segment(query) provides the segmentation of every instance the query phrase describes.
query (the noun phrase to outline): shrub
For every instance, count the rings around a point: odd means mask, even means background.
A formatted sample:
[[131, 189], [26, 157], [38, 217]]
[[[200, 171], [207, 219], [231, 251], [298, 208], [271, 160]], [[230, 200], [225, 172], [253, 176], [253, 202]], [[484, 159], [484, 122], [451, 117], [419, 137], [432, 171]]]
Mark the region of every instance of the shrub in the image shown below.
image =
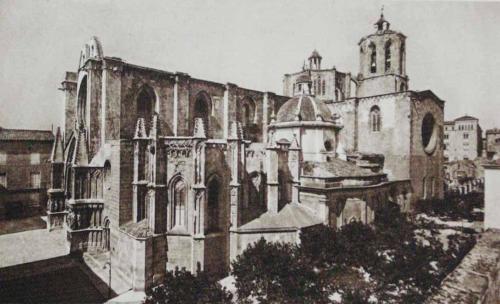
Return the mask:
[[336, 262], [336, 257], [340, 254], [339, 249], [336, 231], [336, 229], [325, 225], [317, 225], [303, 230], [300, 236], [301, 243], [300, 244], [300, 248], [304, 257], [310, 261], [314, 266], [320, 268], [333, 267]]
[[434, 199], [420, 200], [416, 205], [417, 212], [421, 212], [433, 215], [451, 217], [449, 218], [455, 219], [480, 220], [473, 212], [473, 208], [480, 208], [484, 207], [484, 194], [480, 193], [470, 193], [465, 195], [453, 194], [447, 194], [444, 199]]
[[177, 270], [173, 272], [167, 272], [166, 276], [163, 282], [147, 291], [146, 304], [161, 303], [169, 304], [184, 303], [192, 303], [196, 304], [207, 303], [231, 303], [232, 298], [232, 294], [229, 292], [204, 272], [198, 272], [196, 277], [189, 272], [184, 270]]
[[232, 264], [233, 269], [232, 272], [235, 278], [238, 297], [242, 303], [253, 298], [259, 303], [321, 303], [323, 296], [317, 283], [316, 275], [311, 267], [302, 257], [299, 253], [297, 246], [286, 243], [269, 243], [262, 238], [257, 242], [249, 246]]
[[338, 254], [336, 258], [337, 262], [340, 264], [351, 267], [363, 267], [368, 271], [374, 268], [378, 264], [380, 259], [377, 254], [376, 245], [376, 236], [375, 232], [371, 227], [360, 222], [352, 222], [342, 227], [337, 234], [337, 238]]

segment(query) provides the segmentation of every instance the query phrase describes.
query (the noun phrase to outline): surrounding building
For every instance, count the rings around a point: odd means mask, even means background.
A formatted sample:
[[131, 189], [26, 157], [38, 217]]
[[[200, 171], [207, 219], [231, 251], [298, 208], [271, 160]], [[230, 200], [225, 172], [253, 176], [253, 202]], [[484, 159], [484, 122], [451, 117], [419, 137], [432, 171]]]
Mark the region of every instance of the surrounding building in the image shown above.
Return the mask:
[[40, 213], [45, 207], [47, 200], [47, 187], [49, 186], [50, 170], [51, 167], [49, 162], [50, 154], [52, 149], [54, 137], [51, 131], [33, 130], [23, 130], [0, 128], [0, 219], [7, 219], [28, 216]]
[[500, 129], [496, 128], [492, 129], [490, 129], [486, 130], [485, 135], [485, 147], [484, 147], [486, 154], [485, 156], [489, 159], [498, 159], [498, 158], [500, 154]]
[[115, 279], [120, 280], [135, 290], [143, 290], [164, 276], [166, 269], [185, 268], [190, 271], [201, 269], [220, 275], [227, 273], [231, 260], [258, 238], [296, 242], [300, 230], [320, 223], [338, 227], [350, 221], [372, 222], [378, 207], [390, 200], [407, 210], [421, 198], [443, 198], [443, 161], [442, 136], [444, 103], [430, 91], [409, 91], [405, 66], [406, 54], [404, 35], [391, 29], [382, 15], [376, 26], [377, 30], [359, 41], [360, 74], [353, 80], [348, 73], [321, 69], [321, 56], [315, 51], [302, 71], [284, 76], [284, 96], [243, 88], [231, 83], [222, 84], [196, 78], [184, 73], [173, 73], [130, 64], [116, 57], [104, 57], [101, 43], [94, 36], [82, 49], [77, 73], [67, 72], [62, 84], [65, 100], [65, 131], [57, 133], [52, 155], [52, 183], [48, 193], [48, 229], [65, 228], [71, 252], [92, 251], [109, 251]]
[[484, 213], [484, 229], [500, 229], [500, 222], [498, 219], [500, 216], [500, 190], [498, 186], [500, 183], [500, 161], [496, 160], [497, 161], [490, 161], [483, 164], [485, 174], [484, 197], [485, 206]]
[[476, 118], [471, 116], [465, 115], [454, 120], [445, 122], [444, 127], [444, 156], [447, 161], [468, 160], [473, 160], [481, 156], [483, 151], [482, 130], [479, 124], [479, 120]]
[[483, 190], [484, 176], [484, 170], [482, 164], [483, 160], [481, 157], [474, 160], [462, 160], [452, 161], [444, 163], [445, 177], [445, 192], [450, 193], [467, 194], [471, 192], [480, 192]]

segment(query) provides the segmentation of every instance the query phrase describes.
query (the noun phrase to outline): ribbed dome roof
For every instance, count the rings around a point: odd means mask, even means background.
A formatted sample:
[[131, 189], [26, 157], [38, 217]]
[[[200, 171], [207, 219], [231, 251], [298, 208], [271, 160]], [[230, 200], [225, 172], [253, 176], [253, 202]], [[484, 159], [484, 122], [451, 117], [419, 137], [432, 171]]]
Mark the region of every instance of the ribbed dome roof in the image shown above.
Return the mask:
[[326, 105], [321, 101], [309, 95], [299, 95], [290, 99], [281, 106], [277, 114], [276, 122], [308, 121], [324, 121], [333, 122], [332, 114]]
[[296, 80], [296, 83], [311, 82], [311, 76], [310, 78], [309, 74], [304, 74], [300, 75]]

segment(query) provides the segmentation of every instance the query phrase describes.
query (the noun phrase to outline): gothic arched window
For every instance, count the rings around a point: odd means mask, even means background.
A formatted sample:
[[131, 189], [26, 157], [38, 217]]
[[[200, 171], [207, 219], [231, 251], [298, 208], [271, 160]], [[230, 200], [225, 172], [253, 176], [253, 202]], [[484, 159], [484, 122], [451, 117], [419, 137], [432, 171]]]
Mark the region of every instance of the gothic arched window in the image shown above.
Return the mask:
[[145, 85], [140, 91], [137, 97], [136, 105], [137, 117], [139, 118], [143, 118], [145, 124], [146, 132], [150, 132], [152, 117], [154, 112], [155, 106], [155, 102], [156, 98], [153, 89]]
[[391, 42], [390, 40], [386, 42], [385, 47], [385, 71], [387, 72], [390, 70], [391, 66]]
[[87, 91], [87, 78], [86, 76], [81, 80], [79, 89], [78, 94], [77, 112], [79, 124], [87, 125], [86, 124], [86, 111]]
[[372, 73], [376, 73], [377, 69], [376, 59], [377, 61], [376, 47], [374, 43], [372, 43], [369, 45], [370, 53], [370, 72]]
[[172, 185], [171, 190], [172, 195], [171, 199], [172, 209], [171, 207], [172, 214], [171, 221], [171, 227], [185, 227], [186, 215], [186, 197], [187, 193], [186, 188], [186, 184], [182, 178], [178, 178]]
[[240, 121], [243, 127], [247, 126], [254, 123], [255, 115], [255, 105], [254, 101], [250, 98], [247, 97], [242, 100], [241, 105], [241, 112], [239, 112], [240, 116]]
[[192, 123], [193, 121], [193, 128], [194, 126], [194, 122], [196, 118], [202, 118], [204, 123], [206, 135], [208, 137], [210, 129], [210, 121], [211, 105], [211, 101], [209, 95], [204, 92], [200, 92], [195, 99], [193, 117]]
[[209, 182], [207, 188], [207, 193], [208, 197], [207, 202], [207, 232], [217, 231], [220, 230], [219, 216], [220, 196], [220, 183], [217, 177], [213, 177]]
[[370, 125], [371, 131], [375, 132], [379, 132], [381, 129], [381, 117], [380, 110], [378, 106], [373, 106], [370, 111]]

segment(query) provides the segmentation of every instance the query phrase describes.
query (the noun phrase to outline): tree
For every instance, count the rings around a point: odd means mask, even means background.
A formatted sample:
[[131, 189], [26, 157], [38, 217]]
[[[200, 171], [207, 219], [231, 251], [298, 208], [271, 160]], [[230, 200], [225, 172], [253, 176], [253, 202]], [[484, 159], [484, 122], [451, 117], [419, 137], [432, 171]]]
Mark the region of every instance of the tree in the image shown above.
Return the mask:
[[351, 267], [362, 267], [369, 271], [378, 264], [380, 258], [377, 254], [376, 246], [376, 235], [374, 231], [371, 227], [360, 222], [352, 222], [342, 227], [337, 234], [337, 238], [338, 254], [336, 258], [337, 263]]
[[167, 304], [188, 303], [200, 304], [205, 303], [218, 303], [227, 304], [231, 303], [232, 298], [232, 294], [220, 285], [217, 281], [213, 280], [204, 272], [198, 272], [196, 276], [185, 270], [176, 270], [173, 272], [167, 272], [165, 279], [162, 283], [148, 290], [145, 304], [158, 304], [163, 303]]
[[301, 256], [297, 246], [287, 243], [271, 243], [261, 238], [259, 241], [251, 245], [240, 255], [236, 259], [232, 264], [233, 269], [231, 274], [235, 277], [238, 293], [238, 297], [241, 302], [249, 301], [253, 299], [260, 303], [321, 303], [326, 301], [325, 295], [321, 291], [317, 283], [316, 275], [312, 268]]

